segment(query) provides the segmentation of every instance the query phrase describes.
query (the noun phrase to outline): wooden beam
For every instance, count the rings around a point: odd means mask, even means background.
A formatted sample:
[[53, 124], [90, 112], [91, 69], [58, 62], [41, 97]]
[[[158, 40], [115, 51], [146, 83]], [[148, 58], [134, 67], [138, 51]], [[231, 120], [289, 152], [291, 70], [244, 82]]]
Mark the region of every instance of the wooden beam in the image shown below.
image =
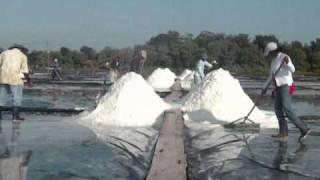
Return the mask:
[[186, 170], [187, 166], [185, 151], [184, 146], [184, 122], [182, 116], [182, 112], [178, 110], [173, 111], [169, 111], [165, 112], [163, 126], [160, 132], [150, 170], [146, 179], [149, 180], [187, 180], [187, 174]]
[[[80, 113], [84, 111], [86, 109], [69, 109], [55, 108], [37, 107], [20, 107], [19, 110], [21, 112], [32, 112], [49, 113], [72, 113]], [[12, 107], [2, 106], [0, 106], [0, 111], [12, 111], [13, 109]]]

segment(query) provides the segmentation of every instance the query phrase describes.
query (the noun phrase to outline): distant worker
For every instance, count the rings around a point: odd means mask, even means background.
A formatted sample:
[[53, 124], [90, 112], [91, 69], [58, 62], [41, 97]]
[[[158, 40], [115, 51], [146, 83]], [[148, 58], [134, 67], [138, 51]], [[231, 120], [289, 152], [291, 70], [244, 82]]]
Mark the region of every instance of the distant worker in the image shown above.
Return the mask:
[[118, 78], [120, 75], [120, 69], [121, 65], [120, 56], [117, 56], [116, 58], [112, 60], [111, 64], [111, 68], [116, 74]]
[[114, 82], [119, 78], [120, 74], [120, 56], [118, 56], [112, 60], [111, 63], [107, 62], [106, 61], [106, 66], [108, 70], [108, 78], [107, 78], [105, 78], [105, 83], [106, 86], [106, 81], [107, 81], [106, 79], [108, 79], [110, 82]]
[[143, 67], [147, 59], [147, 51], [143, 49], [144, 50], [140, 50], [137, 56], [132, 60], [131, 65], [130, 71], [137, 73], [142, 75], [143, 71]]
[[57, 78], [58, 80], [62, 80], [61, 72], [61, 68], [60, 68], [58, 59], [56, 57], [54, 60], [52, 73], [51, 75], [51, 79], [54, 80]]
[[[204, 71], [205, 67], [211, 68], [214, 66], [206, 60], [208, 60], [208, 58], [207, 54], [203, 54], [201, 59], [197, 62], [196, 66], [195, 75], [194, 74], [195, 78], [194, 77], [195, 81], [195, 84], [200, 84], [203, 79], [204, 79], [205, 75]], [[214, 62], [216, 62], [215, 60]]]
[[[13, 116], [13, 120], [24, 120], [24, 118], [20, 117], [19, 113], [19, 109], [21, 106], [23, 93], [23, 89], [24, 79], [26, 80], [28, 85], [30, 86], [32, 85], [28, 66], [27, 57], [26, 55], [28, 50], [20, 45], [15, 45], [1, 53], [0, 58], [0, 106], [6, 105], [8, 95], [11, 94], [12, 102]], [[0, 119], [2, 119], [2, 115], [0, 110]]]
[[120, 56], [118, 56], [114, 59], [113, 59], [110, 65], [111, 69], [117, 72], [117, 75], [119, 73], [120, 69]]
[[[298, 141], [305, 139], [310, 132], [310, 130], [305, 123], [301, 121], [294, 111], [291, 104], [291, 96], [294, 90], [294, 86], [292, 74], [295, 72], [295, 68], [289, 56], [281, 52], [280, 51], [277, 44], [274, 42], [269, 42], [265, 48], [264, 54], [267, 59], [271, 60], [271, 64], [270, 73], [269, 77], [265, 84], [261, 93], [263, 96], [267, 91], [267, 87], [272, 81], [275, 89], [275, 102], [274, 107], [275, 111], [279, 124], [279, 132], [277, 135], [273, 135], [272, 137], [284, 139], [288, 138], [288, 127], [287, 122], [285, 119], [285, 114], [291, 122], [299, 129], [301, 134]], [[279, 72], [277, 70], [280, 68]]]

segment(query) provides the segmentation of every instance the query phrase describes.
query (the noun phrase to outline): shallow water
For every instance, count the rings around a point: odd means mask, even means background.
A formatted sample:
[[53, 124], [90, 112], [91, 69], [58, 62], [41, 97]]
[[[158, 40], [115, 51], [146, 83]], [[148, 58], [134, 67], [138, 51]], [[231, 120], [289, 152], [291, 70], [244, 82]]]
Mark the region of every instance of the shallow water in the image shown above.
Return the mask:
[[[77, 123], [75, 118], [65, 117], [58, 118], [54, 116], [34, 116], [26, 115], [27, 121], [20, 123], [13, 123], [8, 120], [0, 121], [2, 127], [0, 135], [0, 156], [8, 158], [19, 157], [24, 155], [29, 151], [33, 153], [28, 164], [28, 179], [33, 180], [38, 180], [89, 179], [142, 179], [146, 174], [155, 138], [155, 133], [148, 130], [140, 129], [122, 129], [121, 132], [128, 131], [129, 136], [121, 137], [120, 133], [97, 134], [91, 129]], [[104, 131], [112, 131], [105, 127]], [[130, 145], [136, 143], [135, 146]], [[140, 141], [140, 143], [135, 142]]]
[[[4, 120], [0, 121], [0, 156], [7, 158], [11, 158], [24, 156], [28, 152], [32, 152], [30, 160], [28, 164], [28, 180], [34, 180], [95, 179], [143, 179], [147, 171], [148, 164], [150, 164], [152, 148], [155, 142], [156, 132], [149, 129], [137, 128], [139, 129], [121, 129], [120, 132], [115, 132], [115, 128], [109, 128], [93, 129], [88, 126], [82, 125], [79, 121], [82, 115], [70, 116], [67, 114], [56, 114], [46, 115], [42, 114], [21, 113], [27, 119], [21, 123], [13, 123], [11, 120], [11, 113], [7, 112], [4, 115]], [[71, 92], [66, 93], [56, 92], [44, 92], [34, 91], [25, 93], [23, 102], [25, 106], [42, 107], [68, 108], [83, 107], [87, 109], [92, 109], [95, 104], [93, 94], [90, 98]], [[129, 135], [123, 135], [125, 131]]]
[[[276, 141], [270, 137], [271, 133], [275, 133], [277, 131], [269, 130], [263, 130], [260, 132], [241, 132], [231, 131], [222, 127], [212, 126], [207, 124], [191, 123], [187, 126], [190, 128], [188, 132], [189, 137], [188, 142], [189, 173], [190, 179], [247, 179], [301, 179], [320, 178], [320, 174], [317, 167], [320, 158], [319, 154], [320, 150], [320, 145], [318, 142], [318, 136], [310, 136], [303, 144], [297, 143], [298, 133], [295, 131], [290, 133], [288, 141]], [[319, 129], [319, 125], [310, 125], [314, 130]]]
[[28, 92], [24, 94], [23, 105], [26, 106], [42, 107], [59, 108], [74, 108], [78, 107], [91, 108], [95, 105], [95, 102], [93, 101], [95, 97], [94, 95], [87, 95], [83, 93], [65, 92], [51, 92], [31, 91], [33, 92]]

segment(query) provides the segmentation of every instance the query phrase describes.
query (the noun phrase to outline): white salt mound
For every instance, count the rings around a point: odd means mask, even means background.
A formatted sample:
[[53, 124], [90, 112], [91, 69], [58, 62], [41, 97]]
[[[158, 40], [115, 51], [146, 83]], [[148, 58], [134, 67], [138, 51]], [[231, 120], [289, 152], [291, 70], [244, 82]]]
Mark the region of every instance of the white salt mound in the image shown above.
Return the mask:
[[153, 73], [149, 76], [147, 80], [150, 85], [155, 89], [168, 89], [174, 84], [176, 76], [170, 69], [166, 68], [157, 68], [157, 69], [153, 71]]
[[195, 84], [194, 83], [194, 77], [195, 73], [194, 71], [190, 71], [190, 73], [184, 77], [181, 81], [181, 87], [186, 90], [189, 90], [193, 88]]
[[[252, 101], [244, 91], [240, 85], [239, 81], [231, 76], [229, 72], [221, 69], [221, 68], [210, 73], [206, 76], [204, 80], [199, 86], [194, 88], [185, 98], [183, 102], [184, 108], [188, 113], [189, 117], [193, 120], [198, 121], [207, 121], [219, 123], [227, 122], [231, 122], [242, 117], [246, 116], [247, 114], [254, 105]], [[255, 108], [249, 118], [257, 123], [260, 123], [262, 127], [277, 127], [277, 122], [275, 118], [268, 117], [257, 108]]]
[[90, 119], [93, 125], [103, 125], [118, 126], [122, 127], [127, 126], [150, 126], [154, 124], [157, 119], [168, 106], [154, 91], [152, 87], [139, 75], [135, 73], [131, 72], [124, 75], [112, 86], [110, 91], [100, 100], [98, 105], [96, 109], [85, 118]]
[[190, 69], [185, 69], [181, 74], [179, 77], [181, 80], [185, 79], [188, 75], [192, 73], [194, 71], [188, 70]]

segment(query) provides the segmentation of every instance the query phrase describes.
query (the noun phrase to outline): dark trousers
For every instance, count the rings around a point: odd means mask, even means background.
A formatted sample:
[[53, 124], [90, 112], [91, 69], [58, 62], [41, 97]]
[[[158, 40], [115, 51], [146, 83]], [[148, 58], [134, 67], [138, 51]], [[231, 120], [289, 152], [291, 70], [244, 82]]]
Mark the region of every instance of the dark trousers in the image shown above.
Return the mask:
[[291, 97], [289, 94], [289, 89], [288, 85], [282, 85], [284, 86], [277, 87], [275, 93], [275, 102], [274, 106], [276, 115], [279, 123], [279, 126], [280, 134], [284, 135], [288, 135], [288, 127], [287, 123], [285, 119], [285, 114], [291, 122], [302, 132], [306, 132], [308, 129], [307, 125], [303, 122], [298, 117], [293, 110], [291, 103]]

